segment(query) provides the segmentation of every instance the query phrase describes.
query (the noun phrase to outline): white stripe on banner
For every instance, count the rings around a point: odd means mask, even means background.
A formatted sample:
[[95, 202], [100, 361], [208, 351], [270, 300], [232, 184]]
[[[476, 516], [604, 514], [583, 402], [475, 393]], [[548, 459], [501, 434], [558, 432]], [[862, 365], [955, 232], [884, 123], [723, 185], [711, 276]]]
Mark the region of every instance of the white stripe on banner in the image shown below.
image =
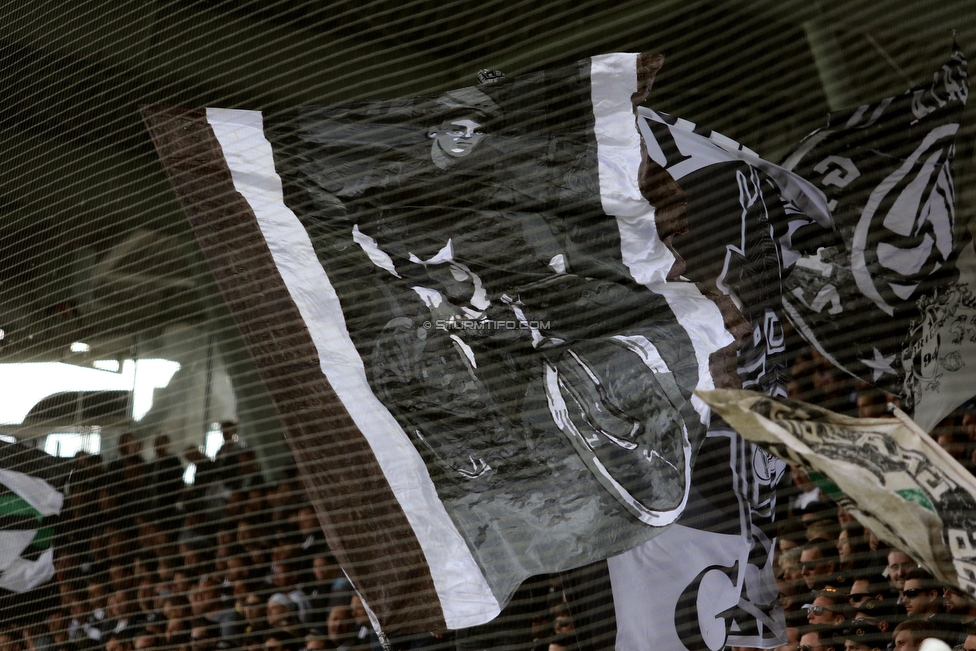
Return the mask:
[[501, 610], [477, 564], [436, 493], [435, 487], [418, 452], [389, 411], [374, 395], [367, 382], [364, 365], [348, 333], [336, 293], [317, 258], [307, 234], [297, 217], [284, 203], [281, 180], [275, 171], [271, 144], [265, 139], [261, 112], [207, 108], [207, 118], [219, 142], [232, 173], [234, 185], [253, 209], [278, 269], [303, 318], [318, 351], [322, 371], [367, 440], [418, 539], [427, 560], [448, 628], [463, 628], [483, 623]]
[[[660, 239], [655, 220], [655, 210], [642, 195], [638, 185], [642, 143], [630, 97], [637, 91], [636, 53], [600, 55], [591, 59], [591, 93], [598, 150], [600, 189], [604, 212], [616, 218], [620, 235], [622, 259], [635, 280], [666, 299], [678, 322], [687, 332], [694, 346], [699, 370], [698, 389], [714, 388], [714, 382], [710, 372], [709, 359], [712, 352], [733, 343], [734, 339], [724, 326], [724, 320], [718, 307], [691, 282], [666, 282], [666, 278], [675, 260], [674, 256]], [[691, 400], [703, 423], [708, 423], [709, 409], [696, 395]]]
[[621, 250], [624, 260], [636, 281], [642, 284], [664, 282], [675, 261], [674, 255], [660, 239], [654, 217], [654, 209], [641, 194], [638, 184], [641, 159], [641, 144], [630, 96], [637, 91], [636, 53], [616, 53], [592, 57], [591, 62], [591, 99], [595, 120], [594, 130], [598, 147], [599, 179], [602, 205], [605, 213], [616, 218], [621, 239]]

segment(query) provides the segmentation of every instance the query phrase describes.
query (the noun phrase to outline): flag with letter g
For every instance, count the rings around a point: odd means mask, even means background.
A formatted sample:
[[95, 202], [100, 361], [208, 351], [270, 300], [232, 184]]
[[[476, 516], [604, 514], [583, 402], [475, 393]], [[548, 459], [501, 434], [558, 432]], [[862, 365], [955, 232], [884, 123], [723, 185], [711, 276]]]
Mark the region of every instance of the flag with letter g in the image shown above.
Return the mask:
[[663, 59], [658, 56], [614, 53], [573, 65], [428, 97], [366, 101], [289, 110], [271, 116], [251, 111], [154, 107], [143, 112], [157, 151], [273, 402], [333, 550], [379, 624], [387, 631], [469, 627], [492, 619], [524, 578], [583, 565], [629, 549], [656, 536], [675, 521], [687, 504], [693, 460], [705, 433], [708, 410], [692, 392], [734, 382], [734, 341], [725, 320], [742, 317], [675, 274], [676, 257], [668, 245], [667, 210], [654, 208], [645, 195], [648, 170], [635, 113]]

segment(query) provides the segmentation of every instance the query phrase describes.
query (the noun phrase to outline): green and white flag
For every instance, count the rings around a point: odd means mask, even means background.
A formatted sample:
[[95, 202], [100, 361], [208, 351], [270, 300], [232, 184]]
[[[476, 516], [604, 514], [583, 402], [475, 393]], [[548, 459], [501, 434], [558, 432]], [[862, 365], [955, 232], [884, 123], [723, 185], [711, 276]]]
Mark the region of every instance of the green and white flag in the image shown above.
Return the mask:
[[861, 419], [844, 416], [803, 402], [772, 398], [748, 391], [718, 390], [698, 393], [701, 398], [746, 438], [811, 475], [821, 488], [886, 543], [906, 552], [940, 579], [976, 594], [976, 479], [901, 411], [895, 410], [896, 418]]
[[17, 444], [0, 444], [0, 612], [4, 618], [20, 616], [21, 607], [27, 603], [36, 604], [41, 595], [35, 591], [47, 585], [55, 575], [55, 527], [62, 512], [64, 497], [61, 487], [67, 475], [68, 465], [42, 452]]

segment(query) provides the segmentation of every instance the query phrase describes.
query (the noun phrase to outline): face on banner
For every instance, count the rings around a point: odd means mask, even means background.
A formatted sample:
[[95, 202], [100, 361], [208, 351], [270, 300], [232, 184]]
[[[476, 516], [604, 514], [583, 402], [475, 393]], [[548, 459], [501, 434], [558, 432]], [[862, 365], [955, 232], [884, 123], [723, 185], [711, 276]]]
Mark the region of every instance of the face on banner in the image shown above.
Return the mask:
[[454, 159], [465, 157], [472, 153], [478, 145], [486, 136], [485, 132], [481, 124], [484, 120], [482, 116], [475, 114], [467, 114], [471, 119], [465, 117], [452, 119], [443, 121], [437, 128], [428, 132], [428, 137], [432, 138], [431, 155], [433, 162], [442, 169], [450, 167]]

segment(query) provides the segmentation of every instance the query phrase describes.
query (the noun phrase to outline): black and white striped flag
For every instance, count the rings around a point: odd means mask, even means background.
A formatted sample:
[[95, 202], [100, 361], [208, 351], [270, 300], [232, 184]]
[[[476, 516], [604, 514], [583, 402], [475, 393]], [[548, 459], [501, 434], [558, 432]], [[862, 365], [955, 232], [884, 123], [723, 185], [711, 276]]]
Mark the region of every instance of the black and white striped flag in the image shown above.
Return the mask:
[[708, 412], [692, 391], [735, 384], [735, 342], [726, 320], [742, 319], [727, 300], [706, 296], [695, 283], [678, 278], [680, 261], [668, 244], [677, 215], [669, 201], [677, 195], [644, 152], [634, 106], [645, 97], [662, 58], [615, 53], [570, 66], [425, 98], [359, 102], [294, 110], [272, 116], [250, 111], [153, 108], [144, 113], [159, 155], [273, 401], [335, 553], [385, 631], [466, 627], [491, 620], [525, 577], [574, 567], [624, 551], [655, 537], [678, 519], [688, 501], [693, 459], [705, 434]]

